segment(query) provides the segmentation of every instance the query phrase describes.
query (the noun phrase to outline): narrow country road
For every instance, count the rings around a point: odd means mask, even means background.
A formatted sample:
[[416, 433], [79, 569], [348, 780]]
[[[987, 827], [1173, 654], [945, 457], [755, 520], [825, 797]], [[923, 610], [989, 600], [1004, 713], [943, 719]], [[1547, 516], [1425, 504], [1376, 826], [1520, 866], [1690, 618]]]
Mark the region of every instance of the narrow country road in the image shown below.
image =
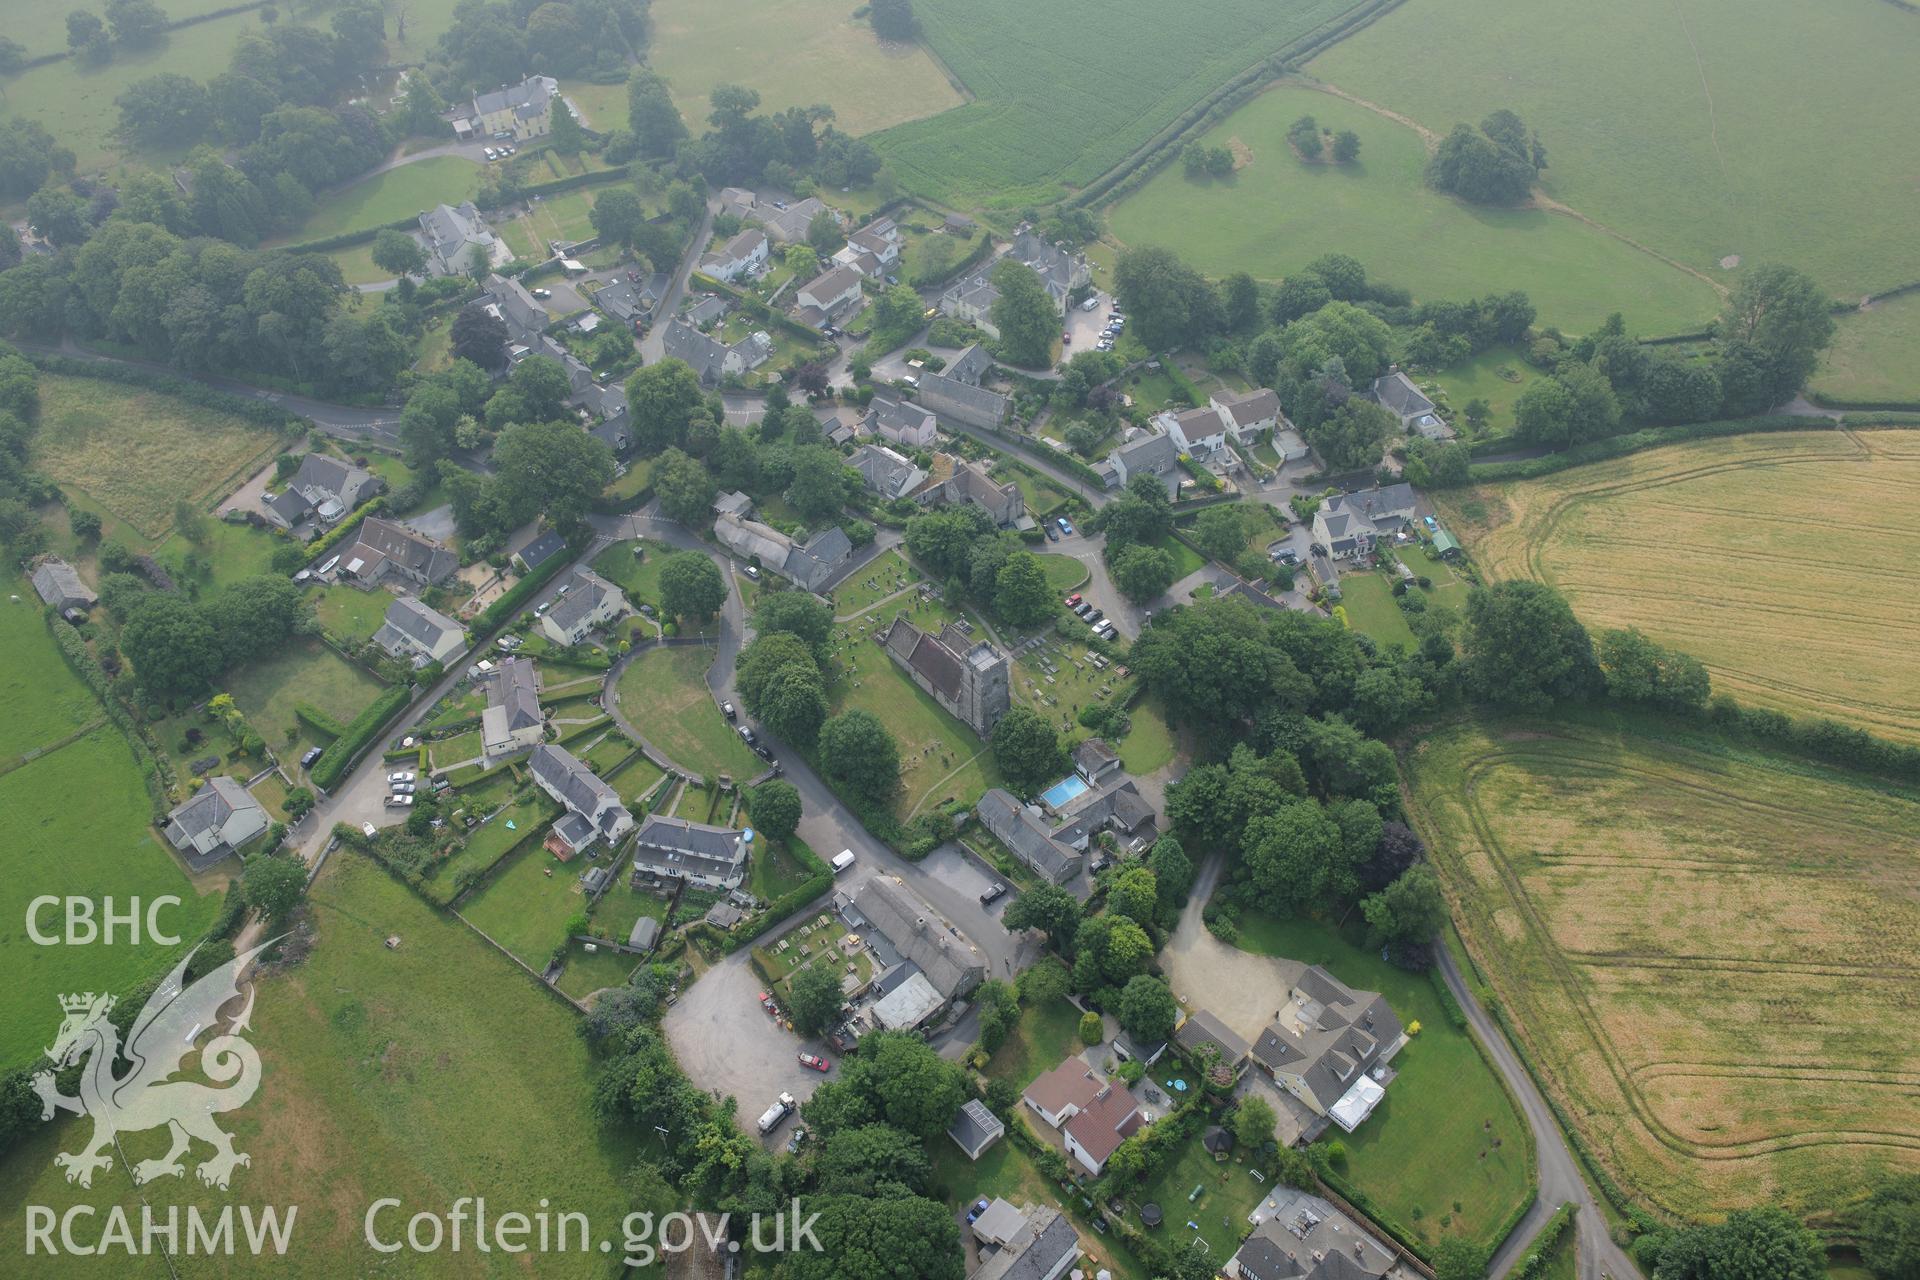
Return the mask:
[[646, 335], [637, 344], [644, 364], [652, 365], [664, 358], [664, 322], [675, 315], [680, 301], [686, 291], [693, 270], [711, 238], [713, 222], [718, 205], [714, 200], [709, 205], [700, 227], [689, 239], [687, 248], [665, 295], [656, 306], [653, 313], [654, 321]]
[[1572, 1201], [1576, 1209], [1578, 1275], [1584, 1280], [1639, 1280], [1640, 1273], [1624, 1250], [1611, 1239], [1606, 1222], [1553, 1113], [1499, 1027], [1468, 988], [1448, 947], [1436, 947], [1437, 965], [1447, 986], [1466, 1014], [1470, 1026], [1517, 1099], [1533, 1137], [1537, 1156], [1539, 1193], [1535, 1203], [1492, 1260], [1488, 1275], [1503, 1278], [1519, 1261], [1533, 1237], [1560, 1204]]

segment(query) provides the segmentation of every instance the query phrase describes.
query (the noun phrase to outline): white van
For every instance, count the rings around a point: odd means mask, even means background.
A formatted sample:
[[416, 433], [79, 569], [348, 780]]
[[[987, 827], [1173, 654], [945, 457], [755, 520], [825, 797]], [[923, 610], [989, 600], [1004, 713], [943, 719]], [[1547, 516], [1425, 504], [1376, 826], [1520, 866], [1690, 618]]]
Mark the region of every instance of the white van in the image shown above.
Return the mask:
[[855, 863], [855, 854], [849, 849], [842, 851], [833, 858], [831, 864], [833, 872], [836, 876], [850, 867]]

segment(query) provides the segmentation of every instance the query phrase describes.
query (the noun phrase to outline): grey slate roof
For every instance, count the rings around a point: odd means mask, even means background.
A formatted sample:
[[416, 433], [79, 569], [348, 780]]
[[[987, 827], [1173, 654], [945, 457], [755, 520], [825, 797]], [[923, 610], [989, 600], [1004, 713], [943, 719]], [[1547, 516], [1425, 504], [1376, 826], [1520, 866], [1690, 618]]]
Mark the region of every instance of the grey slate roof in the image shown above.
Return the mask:
[[795, 547], [789, 555], [784, 571], [787, 577], [808, 590], [817, 590], [828, 582], [852, 556], [852, 545], [843, 528], [835, 526], [815, 534], [804, 545]]
[[876, 878], [867, 882], [855, 897], [855, 906], [871, 925], [885, 935], [903, 959], [917, 965], [944, 998], [956, 998], [970, 993], [986, 976], [981, 956], [945, 927], [928, 904], [911, 891], [887, 878]]
[[946, 412], [965, 420], [983, 419], [994, 426], [1003, 422], [1011, 412], [1013, 402], [1011, 398], [989, 389], [962, 381], [945, 373], [930, 373], [922, 376], [919, 390], [922, 403], [937, 413]]
[[722, 379], [728, 347], [681, 320], [676, 319], [669, 322], [662, 335], [664, 353], [667, 357], [682, 360], [690, 366], [703, 384], [716, 384]]
[[1383, 407], [1406, 420], [1434, 411], [1434, 404], [1402, 371], [1396, 370], [1374, 380], [1371, 390], [1373, 399]]
[[440, 658], [443, 646], [452, 645], [456, 648], [464, 644], [464, 628], [460, 623], [416, 599], [404, 596], [395, 598], [388, 607], [382, 625], [372, 639], [386, 651], [397, 656], [402, 652], [417, 653], [425, 657]]
[[1101, 738], [1089, 738], [1078, 744], [1072, 752], [1075, 767], [1085, 775], [1092, 778], [1098, 778], [1119, 762], [1118, 754]]
[[1218, 397], [1223, 409], [1237, 426], [1245, 426], [1271, 418], [1278, 418], [1280, 411], [1279, 399], [1276, 392], [1269, 388], [1261, 388], [1243, 395]]
[[489, 276], [483, 286], [498, 308], [513, 340], [524, 342], [545, 330], [551, 321], [546, 311], [518, 279], [501, 276], [496, 273]]
[[200, 790], [169, 812], [168, 821], [186, 835], [192, 837], [222, 828], [233, 814], [243, 808], [263, 808], [238, 781], [227, 775], [214, 775]]
[[870, 430], [882, 434], [890, 432], [897, 436], [901, 433], [923, 429], [933, 418], [933, 414], [923, 406], [886, 394], [878, 394], [869, 404], [865, 422]]
[[430, 583], [438, 582], [458, 568], [458, 559], [451, 551], [398, 523], [375, 517], [369, 517], [360, 524], [353, 544], [342, 556], [342, 564], [349, 564], [358, 557], [367, 561], [365, 572], [372, 570], [376, 559], [389, 560], [418, 574]]
[[91, 608], [97, 601], [97, 597], [67, 562], [56, 557], [46, 557], [32, 570], [31, 579], [35, 589], [45, 603], [62, 610], [70, 608]]
[[1351, 989], [1318, 965], [1309, 967], [1296, 981], [1287, 1013], [1298, 1029], [1278, 1021], [1267, 1026], [1252, 1049], [1253, 1057], [1269, 1069], [1298, 1075], [1323, 1108], [1329, 1108], [1402, 1036], [1401, 1021], [1379, 993]]
[[1220, 1048], [1220, 1062], [1232, 1068], [1250, 1053], [1250, 1046], [1209, 1012], [1197, 1009], [1175, 1031], [1174, 1042], [1189, 1053], [1202, 1044], [1210, 1043]]
[[383, 487], [383, 482], [373, 473], [328, 455], [310, 452], [304, 456], [298, 469], [272, 504], [273, 510], [291, 525], [328, 503], [336, 504], [336, 510], [322, 513], [334, 520], [355, 508]]
[[975, 1159], [990, 1145], [1005, 1135], [1004, 1123], [980, 1099], [971, 1099], [957, 1111], [947, 1133], [971, 1159]]
[[608, 598], [620, 594], [619, 589], [605, 579], [587, 569], [576, 569], [571, 577], [572, 586], [550, 606], [547, 616], [562, 630], [569, 631], [601, 607]]
[[992, 366], [993, 362], [991, 357], [979, 343], [973, 343], [962, 349], [946, 366], [942, 372], [945, 376], [970, 385], [978, 385]]
[[643, 915], [635, 923], [627, 941], [630, 947], [648, 951], [652, 950], [658, 941], [661, 930], [660, 921], [652, 917]]
[[520, 83], [475, 95], [473, 99], [475, 115], [484, 115], [509, 109], [524, 116], [527, 108], [532, 108], [535, 115], [546, 106], [549, 96], [543, 77], [530, 77]]
[[656, 814], [648, 817], [640, 826], [636, 836], [634, 855], [636, 867], [657, 874], [682, 876], [691, 873], [726, 879], [738, 871], [748, 852], [741, 830], [703, 824]]
[[1171, 437], [1162, 432], [1143, 432], [1132, 441], [1121, 444], [1114, 451], [1129, 472], [1145, 470], [1150, 472], [1161, 473], [1177, 464], [1178, 454], [1177, 448]]
[[889, 448], [879, 445], [867, 445], [855, 450], [848, 460], [848, 465], [859, 471], [869, 488], [888, 500], [904, 496], [919, 487], [926, 477], [926, 473], [908, 459]]
[[529, 760], [529, 766], [535, 778], [557, 793], [571, 815], [578, 816], [592, 830], [604, 836], [610, 835], [623, 820], [630, 822], [631, 816], [621, 804], [614, 790], [567, 750], [551, 744], [543, 744], [535, 748]]
[[982, 1263], [969, 1280], [1044, 1280], [1060, 1271], [1079, 1251], [1077, 1232], [1068, 1218], [1052, 1207], [1043, 1205], [1030, 1210], [1027, 1224], [992, 1257]]
[[729, 299], [718, 294], [705, 296], [688, 308], [685, 318], [687, 323], [703, 329], [725, 316], [730, 307]]
[[1032, 814], [1010, 793], [999, 787], [987, 791], [976, 804], [975, 813], [989, 832], [1025, 863], [1051, 882], [1059, 884], [1071, 879], [1083, 869], [1084, 857], [1081, 852], [1054, 840], [1044, 820]]
[[528, 572], [532, 572], [565, 549], [565, 541], [555, 530], [546, 530], [521, 547], [516, 553], [525, 565]]
[[488, 683], [488, 709], [500, 708], [504, 713], [502, 724], [507, 731], [515, 731], [541, 724], [543, 716], [538, 697], [538, 673], [536, 665], [530, 660], [518, 657], [509, 657], [496, 668]]

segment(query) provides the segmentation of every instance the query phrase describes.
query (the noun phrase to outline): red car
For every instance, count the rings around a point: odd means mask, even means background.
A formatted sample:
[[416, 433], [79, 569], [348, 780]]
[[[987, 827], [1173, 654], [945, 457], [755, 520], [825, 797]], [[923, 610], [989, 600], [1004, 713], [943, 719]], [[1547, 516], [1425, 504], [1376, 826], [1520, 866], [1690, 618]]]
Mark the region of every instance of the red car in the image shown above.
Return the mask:
[[759, 1001], [766, 1012], [777, 1015], [778, 1005], [768, 992], [763, 991], [758, 994]]
[[1080, 593], [1076, 593], [1066, 598], [1065, 603], [1068, 608], [1082, 604], [1083, 597]]
[[828, 1072], [831, 1067], [829, 1060], [803, 1052], [797, 1055], [800, 1064], [823, 1073]]

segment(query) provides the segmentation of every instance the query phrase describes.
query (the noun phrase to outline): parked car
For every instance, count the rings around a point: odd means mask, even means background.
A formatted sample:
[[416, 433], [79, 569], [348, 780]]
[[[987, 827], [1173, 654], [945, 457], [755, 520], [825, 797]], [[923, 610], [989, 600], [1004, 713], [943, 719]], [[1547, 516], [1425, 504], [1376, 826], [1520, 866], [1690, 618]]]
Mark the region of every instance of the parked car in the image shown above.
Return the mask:
[[542, 300], [547, 300], [551, 298], [552, 294], [550, 289], [540, 288], [535, 288], [529, 292], [534, 298]]
[[1070, 345], [1071, 341], [1071, 333], [1063, 331], [1062, 337], [1063, 345]]
[[1057, 517], [1055, 523], [1063, 534], [1068, 536], [1072, 536], [1074, 530], [1065, 517]]
[[990, 1202], [987, 1198], [982, 1198], [969, 1208], [966, 1221], [970, 1226], [989, 1208]]
[[802, 1052], [797, 1055], [799, 1063], [804, 1066], [822, 1073], [828, 1072], [831, 1068], [831, 1064], [827, 1059], [808, 1053]]
[[1090, 626], [1097, 625], [1105, 616], [1102, 610], [1095, 608], [1088, 613], [1082, 616]]
[[1041, 526], [1049, 541], [1057, 542], [1060, 536], [1056, 529], [1050, 525]]
[[846, 1053], [852, 1046], [852, 1042], [839, 1031], [830, 1032], [827, 1038], [828, 1044], [837, 1052]]
[[742, 740], [751, 747], [755, 742], [755, 735], [751, 727], [744, 725], [738, 725], [737, 731]]
[[743, 571], [749, 579], [757, 581], [760, 576], [760, 571], [756, 566], [750, 565], [744, 566]]
[[413, 781], [416, 775], [413, 771], [403, 771], [390, 772], [388, 779], [390, 783], [396, 783], [409, 782]]
[[416, 790], [416, 784], [409, 782], [391, 784], [391, 789], [394, 795], [413, 795]]
[[758, 993], [758, 999], [764, 1010], [770, 1014], [777, 1014], [778, 1008], [776, 1003], [769, 992], [762, 991]]
[[980, 895], [980, 904], [987, 907], [1007, 893], [1009, 887], [1003, 882], [997, 882]]
[[736, 719], [736, 709], [734, 705], [731, 701], [724, 701], [722, 705], [723, 714], [730, 720]]
[[755, 744], [753, 748], [756, 753], [764, 760], [771, 763], [774, 762], [774, 756], [772, 750], [764, 744]]
[[1088, 603], [1082, 603], [1071, 607], [1071, 611], [1077, 616], [1084, 619], [1093, 611], [1093, 607]]
[[323, 748], [313, 746], [300, 757], [300, 765], [304, 768], [310, 768], [320, 757], [323, 753]]
[[490, 162], [496, 160], [499, 155], [495, 148], [489, 146], [484, 148], [484, 155], [486, 160]]
[[377, 830], [371, 822], [363, 822], [362, 827], [363, 834], [366, 838], [371, 839], [377, 835]]
[[1090, 312], [1096, 310], [1099, 304], [1099, 299], [1097, 295], [1093, 295], [1084, 300], [1080, 305], [1081, 311]]
[[808, 1136], [808, 1130], [803, 1126], [796, 1126], [795, 1132], [791, 1135], [785, 1149], [789, 1155], [797, 1154], [801, 1145]]
[[1070, 607], [1080, 604], [1083, 600], [1083, 595], [1076, 592], [1067, 597], [1065, 601], [1066, 605]]
[[401, 808], [410, 807], [414, 802], [414, 798], [410, 795], [393, 794], [386, 797], [385, 806], [393, 808]]

